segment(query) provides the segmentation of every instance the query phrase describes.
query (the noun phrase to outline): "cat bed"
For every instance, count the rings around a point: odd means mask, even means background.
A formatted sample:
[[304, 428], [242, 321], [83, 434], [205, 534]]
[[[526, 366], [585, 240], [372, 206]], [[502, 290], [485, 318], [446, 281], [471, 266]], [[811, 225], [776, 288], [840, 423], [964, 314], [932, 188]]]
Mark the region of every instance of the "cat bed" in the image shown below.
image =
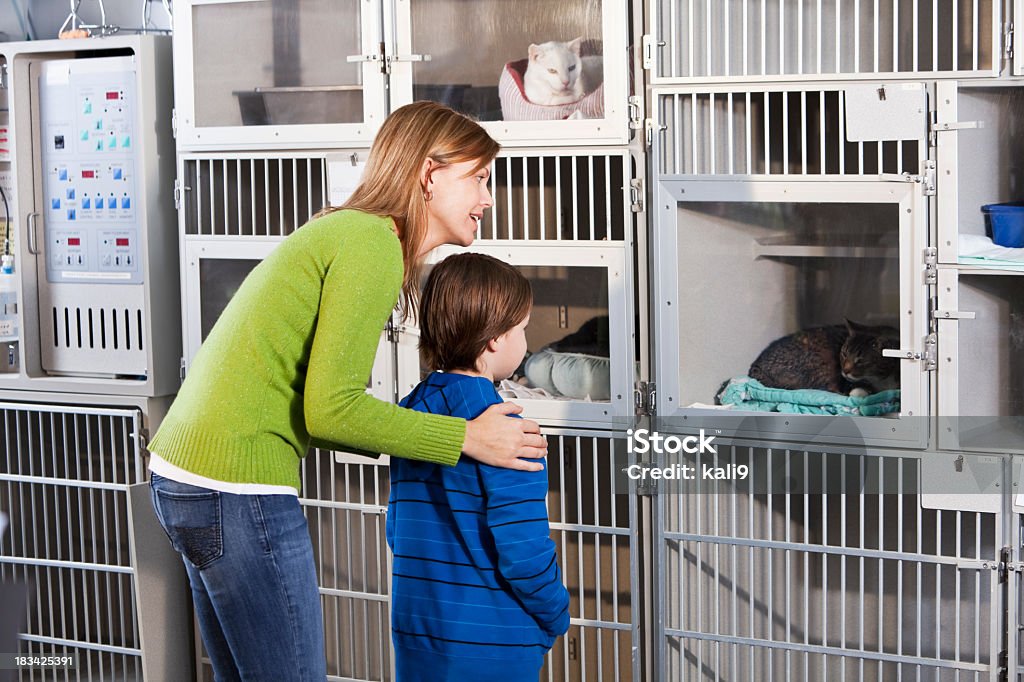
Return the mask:
[[900, 408], [900, 392], [897, 388], [861, 397], [854, 397], [822, 390], [806, 389], [792, 390], [767, 387], [751, 377], [743, 376], [731, 379], [718, 397], [722, 405], [734, 405], [738, 409], [746, 410], [800, 414], [865, 416], [879, 416], [898, 412]]
[[560, 352], [545, 348], [529, 357], [524, 366], [525, 376], [533, 387], [543, 389], [554, 395], [583, 400], [605, 401], [610, 399], [610, 358], [571, 352]]
[[523, 80], [528, 64], [528, 58], [506, 63], [499, 80], [499, 94], [503, 119], [508, 121], [519, 120], [564, 120], [578, 112], [582, 118], [591, 119], [604, 118], [604, 82], [592, 92], [576, 102], [556, 105], [543, 105], [535, 104], [527, 99]]

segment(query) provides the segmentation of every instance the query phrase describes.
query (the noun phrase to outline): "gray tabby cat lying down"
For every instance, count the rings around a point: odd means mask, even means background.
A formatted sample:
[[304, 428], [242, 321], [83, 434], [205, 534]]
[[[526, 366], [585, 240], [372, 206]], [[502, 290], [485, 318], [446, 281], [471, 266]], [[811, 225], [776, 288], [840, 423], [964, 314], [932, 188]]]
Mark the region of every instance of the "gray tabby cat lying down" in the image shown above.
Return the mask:
[[815, 389], [844, 394], [863, 395], [900, 387], [900, 361], [896, 358], [883, 357], [882, 350], [899, 348], [899, 331], [892, 327], [861, 325], [847, 320], [845, 325], [808, 328], [780, 338], [768, 345], [751, 365], [748, 375], [769, 387], [788, 389]]

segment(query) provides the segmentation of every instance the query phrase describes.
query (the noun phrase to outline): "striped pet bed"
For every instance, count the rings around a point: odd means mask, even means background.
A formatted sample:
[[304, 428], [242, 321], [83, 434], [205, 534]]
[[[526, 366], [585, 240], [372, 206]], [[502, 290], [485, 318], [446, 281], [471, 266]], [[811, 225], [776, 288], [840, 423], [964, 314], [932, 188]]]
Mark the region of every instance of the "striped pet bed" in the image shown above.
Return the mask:
[[499, 96], [501, 104], [503, 120], [564, 120], [578, 111], [584, 119], [599, 119], [604, 117], [604, 82], [593, 91], [576, 102], [556, 105], [540, 105], [532, 103], [526, 98], [523, 79], [528, 63], [528, 58], [516, 61], [508, 62], [504, 68], [499, 81]]

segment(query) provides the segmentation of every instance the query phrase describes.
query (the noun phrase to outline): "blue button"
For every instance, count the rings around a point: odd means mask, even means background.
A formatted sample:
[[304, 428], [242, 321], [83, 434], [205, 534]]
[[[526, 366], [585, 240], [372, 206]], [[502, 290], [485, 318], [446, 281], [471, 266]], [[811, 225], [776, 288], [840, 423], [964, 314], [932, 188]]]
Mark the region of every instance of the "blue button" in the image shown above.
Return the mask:
[[116, 180], [121, 180], [122, 178], [122, 169], [120, 168], [114, 168], [113, 171], [113, 179]]
[[51, 201], [51, 206], [53, 210], [59, 210], [61, 206], [61, 204], [60, 199], [54, 197]]
[[116, 209], [117, 207], [117, 199], [114, 197], [109, 197], [107, 201], [107, 205], [108, 209]]
[[66, 198], [69, 200], [74, 200], [75, 198], [75, 189], [73, 188], [69, 188], [66, 192]]
[[81, 208], [84, 209], [90, 209], [91, 207], [91, 200], [90, 198], [86, 196], [87, 197], [83, 197], [81, 204]]
[[58, 176], [60, 181], [68, 181], [68, 172], [66, 168], [61, 168], [58, 172]]
[[129, 209], [131, 205], [129, 196], [128, 198], [127, 196], [121, 198], [121, 208], [124, 209]]
[[75, 209], [68, 209], [67, 214], [67, 218], [70, 222], [76, 219]]

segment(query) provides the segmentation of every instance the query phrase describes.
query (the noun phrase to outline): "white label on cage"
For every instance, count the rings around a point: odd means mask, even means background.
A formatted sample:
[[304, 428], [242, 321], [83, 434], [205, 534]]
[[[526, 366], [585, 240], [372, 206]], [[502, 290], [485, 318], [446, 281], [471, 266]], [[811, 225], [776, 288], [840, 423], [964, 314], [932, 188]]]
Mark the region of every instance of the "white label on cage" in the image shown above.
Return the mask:
[[340, 206], [349, 198], [359, 184], [366, 162], [356, 160], [356, 155], [346, 155], [328, 156], [327, 161], [328, 189], [328, 201], [331, 206]]
[[845, 87], [846, 138], [852, 142], [904, 140], [922, 139], [927, 131], [927, 110], [926, 93], [920, 83], [898, 85], [888, 84], [855, 84]]

